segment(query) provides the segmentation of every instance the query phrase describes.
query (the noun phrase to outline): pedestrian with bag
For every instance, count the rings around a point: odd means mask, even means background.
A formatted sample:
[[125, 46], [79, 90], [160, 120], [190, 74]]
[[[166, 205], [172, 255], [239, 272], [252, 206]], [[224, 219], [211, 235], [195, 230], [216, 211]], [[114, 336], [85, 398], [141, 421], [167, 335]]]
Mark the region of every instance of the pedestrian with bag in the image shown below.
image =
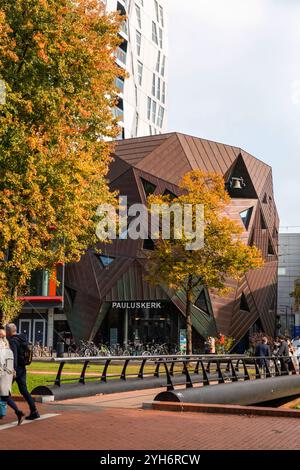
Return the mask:
[[[18, 421], [18, 425], [21, 425], [25, 417], [25, 415], [18, 407], [11, 397], [11, 391], [14, 374], [14, 357], [7, 340], [5, 330], [1, 328], [0, 331], [0, 394], [1, 402], [13, 409], [17, 417]], [[1, 414], [0, 418], [2, 418], [4, 414]]]
[[15, 324], [11, 323], [6, 326], [6, 332], [10, 347], [13, 353], [14, 359], [14, 367], [16, 374], [15, 380], [18, 386], [20, 392], [26, 401], [30, 409], [30, 414], [24, 419], [29, 420], [34, 420], [40, 418], [35, 402], [27, 388], [26, 377], [26, 365], [30, 364], [32, 357], [32, 351], [29, 346], [26, 336], [22, 334], [17, 335], [17, 328]]

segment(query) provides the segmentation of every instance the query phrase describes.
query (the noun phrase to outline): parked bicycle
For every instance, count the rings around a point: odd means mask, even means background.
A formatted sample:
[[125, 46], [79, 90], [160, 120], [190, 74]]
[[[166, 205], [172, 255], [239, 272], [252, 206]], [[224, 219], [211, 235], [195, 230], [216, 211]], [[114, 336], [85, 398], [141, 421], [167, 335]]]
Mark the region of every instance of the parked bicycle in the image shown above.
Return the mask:
[[50, 357], [52, 356], [52, 352], [51, 349], [46, 346], [41, 346], [40, 342], [38, 342], [34, 344], [33, 349], [33, 357]]

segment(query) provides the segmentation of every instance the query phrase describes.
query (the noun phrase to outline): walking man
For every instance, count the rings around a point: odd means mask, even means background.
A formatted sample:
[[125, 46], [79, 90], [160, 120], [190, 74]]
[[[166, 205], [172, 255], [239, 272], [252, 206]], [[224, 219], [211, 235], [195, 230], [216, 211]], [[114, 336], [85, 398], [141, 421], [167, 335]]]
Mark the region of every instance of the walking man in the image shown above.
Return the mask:
[[9, 344], [14, 356], [14, 369], [16, 373], [15, 380], [18, 386], [20, 392], [26, 401], [30, 409], [30, 415], [26, 417], [26, 420], [34, 420], [40, 417], [34, 401], [27, 388], [26, 379], [26, 367], [24, 353], [24, 349], [27, 343], [27, 339], [25, 335], [22, 334], [18, 335], [17, 332], [17, 328], [15, 324], [11, 323], [6, 326], [7, 337]]

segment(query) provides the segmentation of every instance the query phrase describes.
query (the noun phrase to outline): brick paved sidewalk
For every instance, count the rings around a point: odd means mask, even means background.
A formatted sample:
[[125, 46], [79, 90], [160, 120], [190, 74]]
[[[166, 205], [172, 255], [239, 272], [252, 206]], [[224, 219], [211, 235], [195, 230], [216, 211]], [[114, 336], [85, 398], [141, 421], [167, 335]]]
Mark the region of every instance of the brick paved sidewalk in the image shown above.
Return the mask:
[[58, 416], [9, 429], [1, 430], [1, 426], [14, 420], [14, 415], [9, 411], [8, 417], [0, 422], [0, 449], [41, 450], [65, 449], [76, 450], [183, 450], [189, 449], [202, 450], [226, 449], [255, 450], [300, 450], [300, 421], [291, 418], [257, 417], [184, 413], [178, 413], [144, 410], [129, 408], [105, 408], [96, 402], [97, 396], [80, 404], [79, 400], [71, 400], [67, 402], [39, 406], [41, 413], [57, 413]]

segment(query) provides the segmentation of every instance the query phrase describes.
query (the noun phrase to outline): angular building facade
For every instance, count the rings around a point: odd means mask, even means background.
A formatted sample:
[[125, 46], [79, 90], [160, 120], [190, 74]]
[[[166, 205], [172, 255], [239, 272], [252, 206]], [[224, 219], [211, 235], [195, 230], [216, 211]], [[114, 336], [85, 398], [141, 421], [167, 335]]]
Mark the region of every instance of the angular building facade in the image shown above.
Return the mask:
[[[198, 169], [215, 172], [223, 175], [232, 199], [228, 212], [229, 216], [243, 227], [243, 239], [245, 244], [256, 245], [262, 251], [265, 262], [264, 268], [248, 272], [239, 283], [228, 279], [227, 285], [233, 288], [227, 297], [220, 297], [202, 287], [196, 292], [192, 311], [195, 348], [201, 350], [204, 338], [219, 332], [232, 337], [242, 350], [247, 349], [250, 333], [259, 330], [274, 336], [276, 327], [278, 257], [277, 253], [279, 220], [274, 199], [272, 173], [271, 167], [239, 148], [177, 133], [162, 135], [125, 140], [117, 143], [109, 177], [111, 188], [128, 197], [128, 204], [146, 203], [147, 195], [153, 193], [162, 194], [167, 193], [180, 194], [178, 185], [183, 175], [192, 170]], [[180, 332], [185, 326], [185, 299], [181, 293], [171, 291], [163, 286], [152, 288], [145, 280], [146, 252], [154, 248], [151, 240], [118, 239], [109, 245], [102, 246], [101, 256], [94, 250], [89, 250], [78, 264], [69, 265], [66, 269], [65, 310], [72, 332], [76, 339], [94, 339], [112, 344], [136, 340], [178, 344]], [[235, 184], [241, 180], [244, 185]]]
[[120, 91], [118, 104], [113, 111], [120, 120], [121, 131], [119, 139], [158, 134], [165, 132], [167, 128], [167, 50], [168, 44], [167, 21], [167, 0], [106, 0], [107, 12], [119, 11], [126, 18], [119, 33], [123, 41], [116, 52], [116, 61], [119, 67], [127, 71], [129, 76], [127, 79], [118, 78], [116, 84]]

